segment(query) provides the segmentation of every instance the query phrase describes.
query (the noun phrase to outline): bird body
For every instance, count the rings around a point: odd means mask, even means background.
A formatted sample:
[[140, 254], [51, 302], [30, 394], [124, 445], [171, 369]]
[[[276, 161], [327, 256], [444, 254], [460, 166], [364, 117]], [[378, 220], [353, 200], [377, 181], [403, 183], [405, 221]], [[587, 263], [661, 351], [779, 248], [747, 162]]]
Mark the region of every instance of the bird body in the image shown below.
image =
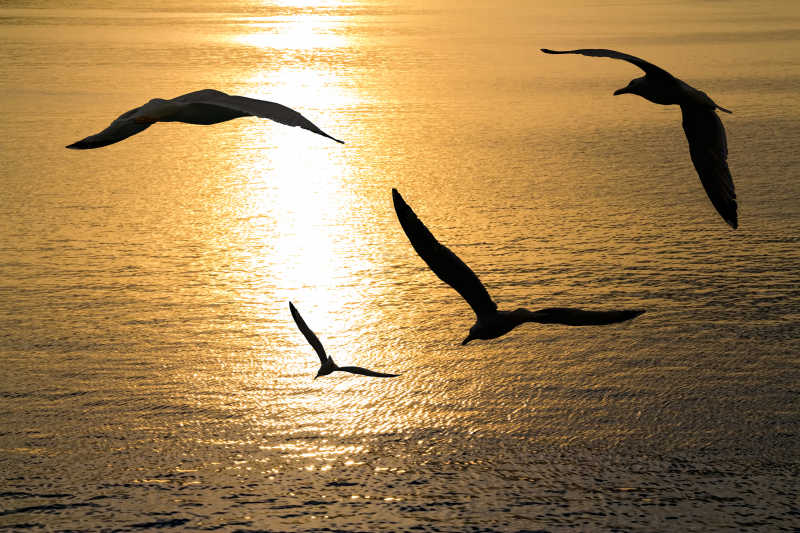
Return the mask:
[[327, 355], [321, 342], [314, 332], [309, 328], [291, 301], [289, 305], [292, 316], [298, 328], [315, 351], [319, 357], [321, 365], [314, 379], [318, 377], [328, 375], [336, 371], [341, 371], [356, 374], [374, 377], [395, 377], [399, 374], [392, 374], [376, 372], [365, 368], [353, 366], [346, 366], [340, 367], [334, 362], [331, 356]]
[[654, 103], [662, 105], [676, 105], [690, 107], [694, 106], [706, 108], [712, 110], [719, 109], [727, 113], [732, 113], [718, 105], [704, 92], [665, 72], [663, 75], [648, 75], [634, 79], [625, 87], [615, 91], [613, 95], [628, 94], [636, 94]]
[[664, 105], [678, 105], [681, 109], [683, 120], [683, 128], [689, 144], [691, 158], [702, 184], [712, 203], [722, 218], [734, 229], [738, 227], [737, 203], [734, 185], [727, 163], [727, 143], [726, 132], [715, 110], [731, 113], [731, 111], [718, 105], [704, 92], [695, 88], [664, 70], [640, 58], [616, 51], [603, 49], [582, 49], [565, 51], [541, 50], [549, 54], [575, 54], [624, 60], [637, 66], [645, 72], [645, 76], [631, 80], [626, 87], [614, 91], [613, 95], [628, 94], [636, 94], [653, 103]]
[[482, 315], [477, 315], [475, 324], [470, 328], [468, 337], [461, 343], [464, 345], [475, 339], [488, 340], [500, 337], [504, 335], [525, 322], [525, 318], [529, 311], [521, 308], [514, 311], [510, 311], [498, 310], [492, 313], [486, 313]]
[[211, 125], [246, 116], [249, 115], [242, 111], [212, 104], [199, 102], [180, 104], [167, 100], [159, 99], [154, 99], [140, 108], [137, 118], [138, 120], [154, 122], [180, 122], [198, 125]]
[[558, 324], [574, 326], [605, 325], [629, 320], [645, 312], [640, 310], [589, 311], [571, 308], [546, 308], [535, 311], [520, 308], [513, 311], [499, 310], [476, 274], [450, 250], [439, 242], [419, 219], [397, 190], [392, 188], [393, 202], [400, 224], [416, 252], [438, 277], [457, 291], [473, 309], [476, 315], [476, 323], [469, 329], [469, 334], [461, 344], [465, 345], [474, 339], [490, 340], [504, 335], [523, 323], [534, 322], [545, 324]]
[[205, 89], [180, 96], [170, 100], [155, 98], [141, 106], [127, 111], [117, 118], [104, 130], [67, 146], [72, 149], [93, 149], [116, 143], [140, 132], [157, 122], [180, 122], [199, 125], [210, 125], [246, 116], [255, 116], [272, 120], [288, 126], [297, 126], [343, 144], [343, 142], [328, 135], [295, 110], [277, 103], [240, 96], [231, 95], [212, 89]]

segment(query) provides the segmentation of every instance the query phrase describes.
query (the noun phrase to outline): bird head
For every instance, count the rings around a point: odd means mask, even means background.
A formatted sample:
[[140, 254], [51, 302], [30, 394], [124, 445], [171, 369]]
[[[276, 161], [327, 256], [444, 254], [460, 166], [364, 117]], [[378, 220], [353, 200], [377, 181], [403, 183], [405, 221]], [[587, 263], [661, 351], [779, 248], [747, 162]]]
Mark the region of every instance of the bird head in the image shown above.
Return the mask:
[[479, 338], [475, 331], [475, 326], [474, 326], [470, 328], [468, 336], [461, 342], [462, 346], [467, 344], [471, 341]]
[[328, 375], [338, 368], [329, 356], [326, 361], [320, 366], [314, 379], [319, 377]]
[[614, 91], [613, 95], [617, 95], [629, 93], [632, 94], [640, 94], [640, 88], [645, 82], [643, 77], [631, 80], [627, 86]]

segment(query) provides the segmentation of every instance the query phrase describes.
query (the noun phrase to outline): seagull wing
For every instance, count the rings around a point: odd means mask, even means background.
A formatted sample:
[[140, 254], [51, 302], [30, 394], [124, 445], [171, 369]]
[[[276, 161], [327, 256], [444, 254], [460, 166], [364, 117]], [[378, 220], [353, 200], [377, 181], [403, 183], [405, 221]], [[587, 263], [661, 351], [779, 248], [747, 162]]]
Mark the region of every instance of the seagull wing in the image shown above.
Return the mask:
[[581, 49], [565, 51], [558, 51], [547, 49], [541, 49], [541, 51], [550, 54], [576, 54], [594, 57], [603, 57], [623, 60], [633, 64], [640, 68], [648, 75], [672, 77], [668, 72], [655, 65], [637, 57], [627, 54], [612, 50], [604, 49]]
[[691, 158], [697, 172], [710, 200], [718, 212], [727, 223], [735, 229], [738, 225], [736, 196], [733, 181], [727, 162], [727, 147], [726, 134], [722, 123], [713, 108], [698, 106], [686, 106], [682, 105], [683, 127], [688, 141]]
[[148, 121], [138, 122], [135, 119], [136, 113], [142, 108], [138, 107], [124, 113], [112, 122], [107, 128], [96, 134], [90, 136], [65, 147], [72, 149], [90, 149], [103, 147], [112, 144], [116, 143], [147, 129], [153, 123]]
[[476, 274], [448, 248], [439, 243], [404, 200], [396, 189], [392, 189], [393, 202], [400, 224], [415, 250], [418, 254], [438, 277], [457, 291], [473, 309], [478, 316], [495, 313], [497, 307]]
[[395, 377], [400, 374], [392, 374], [376, 372], [371, 370], [359, 367], [353, 366], [345, 366], [343, 367], [337, 367], [336, 371], [337, 370], [343, 371], [355, 374], [376, 377]]
[[590, 311], [572, 308], [547, 308], [527, 313], [526, 321], [547, 324], [559, 324], [573, 326], [606, 325], [626, 321], [634, 318], [645, 312], [644, 310], [622, 310], [600, 311]]
[[242, 96], [230, 95], [223, 92], [211, 89], [205, 89], [176, 97], [171, 101], [192, 106], [198, 105], [203, 107], [214, 106], [224, 109], [228, 113], [236, 113], [225, 120], [239, 116], [245, 116], [250, 115], [269, 119], [293, 127], [297, 126], [343, 144], [344, 142], [327, 134], [298, 112], [278, 103], [255, 99]]
[[314, 333], [307, 325], [293, 304], [290, 301], [289, 305], [292, 316], [299, 329], [309, 343], [314, 349], [319, 357], [322, 365], [324, 365], [329, 359], [325, 352], [324, 348], [318, 338]]

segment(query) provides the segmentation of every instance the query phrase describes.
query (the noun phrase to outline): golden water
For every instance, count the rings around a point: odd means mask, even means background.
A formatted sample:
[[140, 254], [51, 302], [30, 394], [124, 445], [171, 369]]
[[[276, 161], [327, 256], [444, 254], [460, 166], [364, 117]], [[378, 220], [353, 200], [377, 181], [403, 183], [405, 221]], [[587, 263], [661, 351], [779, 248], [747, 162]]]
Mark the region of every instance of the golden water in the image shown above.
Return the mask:
[[[354, 530], [578, 529], [776, 529], [796, 521], [799, 393], [800, 277], [799, 154], [800, 10], [789, 2], [770, 8], [744, 1], [572, 5], [564, 2], [347, 2], [171, 2], [148, 8], [132, 2], [70, 4], [7, 2], [0, 9], [0, 188], [0, 527], [92, 530], [153, 527], [288, 530], [323, 528]], [[665, 67], [736, 113], [723, 116], [740, 206], [740, 229], [728, 229], [706, 198], [689, 158], [678, 109], [610, 93], [641, 73], [625, 62], [573, 56], [545, 56], [538, 49], [587, 47], [622, 49]], [[647, 309], [630, 323], [593, 329], [527, 325], [500, 339], [460, 345], [474, 319], [468, 306], [421, 263], [403, 234], [392, 209], [390, 188], [397, 187], [427, 226], [477, 272], [501, 308], [563, 306]], [[295, 108], [346, 145], [267, 121], [247, 118], [207, 127], [161, 123], [119, 144], [86, 152], [63, 148], [153, 97], [169, 98], [204, 87], [276, 101]], [[290, 318], [290, 299], [338, 362], [403, 374], [391, 381], [335, 374], [312, 381], [319, 362]]]

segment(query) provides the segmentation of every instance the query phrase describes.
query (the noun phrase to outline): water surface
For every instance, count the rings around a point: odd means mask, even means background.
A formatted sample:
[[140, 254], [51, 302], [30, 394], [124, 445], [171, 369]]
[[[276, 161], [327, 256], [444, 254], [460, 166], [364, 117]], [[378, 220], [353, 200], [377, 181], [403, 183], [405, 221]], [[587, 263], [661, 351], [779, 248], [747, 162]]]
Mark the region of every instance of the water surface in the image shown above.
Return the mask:
[[[799, 154], [800, 12], [793, 4], [598, 2], [582, 7], [560, 2], [457, 3], [453, 2], [175, 2], [152, 8], [120, 0], [95, 10], [93, 3], [7, 2], [0, 10], [0, 134], [2, 203], [0, 209], [0, 526], [11, 529], [350, 530], [775, 530], [797, 527], [798, 513], [800, 278]], [[644, 57], [704, 90], [735, 114], [724, 116], [740, 207], [740, 229], [729, 229], [708, 202], [691, 164], [677, 109], [610, 94], [640, 72], [622, 61], [540, 54], [539, 47], [564, 48], [611, 47]], [[474, 318], [466, 304], [428, 270], [407, 242], [391, 207], [390, 188], [397, 187], [425, 223], [478, 273], [501, 308], [570, 306], [648, 309], [631, 323], [599, 328], [524, 325], [501, 339], [459, 346]], [[169, 98], [206, 87], [291, 105], [346, 145], [252, 117], [208, 127], [161, 123], [119, 144], [86, 152], [63, 149], [152, 97]], [[292, 300], [338, 362], [404, 374], [390, 381], [337, 375], [311, 380], [319, 363], [291, 320], [287, 302]]]

